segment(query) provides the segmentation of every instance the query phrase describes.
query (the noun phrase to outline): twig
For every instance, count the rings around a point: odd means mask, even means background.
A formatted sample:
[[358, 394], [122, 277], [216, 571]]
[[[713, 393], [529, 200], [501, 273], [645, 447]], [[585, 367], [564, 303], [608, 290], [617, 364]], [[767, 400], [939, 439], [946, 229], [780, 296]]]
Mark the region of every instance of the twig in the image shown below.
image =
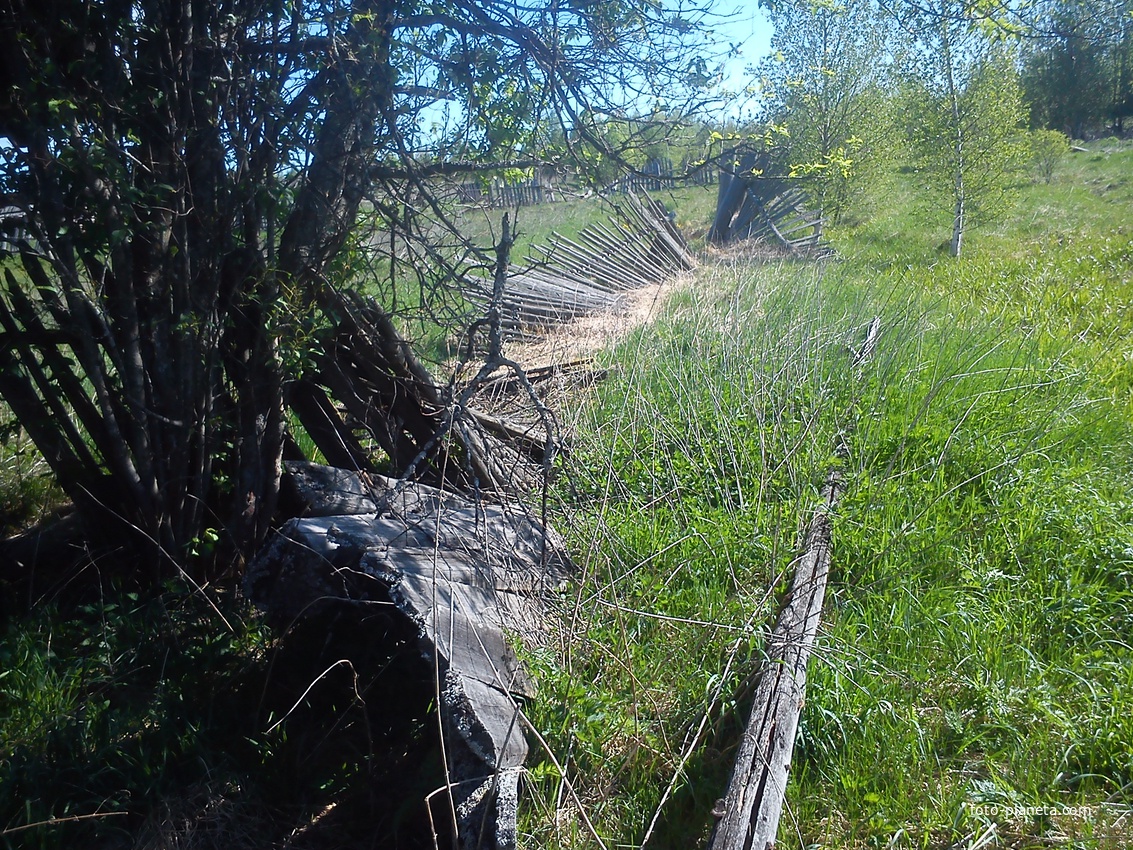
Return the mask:
[[128, 811], [118, 811], [114, 812], [96, 812], [87, 814], [53, 818], [19, 826], [0, 830], [0, 836], [6, 836], [43, 826], [52, 826], [56, 824], [86, 820], [128, 815]]
[[596, 829], [586, 813], [585, 809], [564, 769], [555, 756], [549, 744], [535, 726], [521, 709], [519, 713], [519, 718], [542, 747], [556, 769], [578, 808], [579, 815], [590, 834], [602, 850], [608, 850], [606, 845], [599, 836]]
[[364, 701], [358, 690], [358, 677], [352, 663], [349, 659], [340, 659], [334, 662], [314, 679], [310, 683], [293, 705], [279, 720], [266, 730], [264, 734], [269, 734], [281, 725], [298, 707], [319, 681], [330, 673], [336, 666], [343, 665], [350, 667], [354, 678], [354, 690], [356, 699], [364, 705]]

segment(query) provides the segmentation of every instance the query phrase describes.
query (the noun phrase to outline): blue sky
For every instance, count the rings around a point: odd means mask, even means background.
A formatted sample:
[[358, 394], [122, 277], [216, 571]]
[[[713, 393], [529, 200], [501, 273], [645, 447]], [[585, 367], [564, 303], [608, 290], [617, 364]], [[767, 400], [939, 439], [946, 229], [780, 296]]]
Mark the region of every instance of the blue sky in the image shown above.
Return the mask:
[[[738, 3], [733, 0], [716, 0], [716, 11], [726, 19], [714, 27], [721, 42], [738, 45], [736, 56], [729, 58], [725, 64], [724, 73], [725, 86], [731, 91], [742, 92], [751, 81], [747, 69], [769, 53], [772, 27], [755, 2]], [[735, 109], [741, 114], [750, 111], [752, 106], [741, 103], [729, 111], [736, 115]]]

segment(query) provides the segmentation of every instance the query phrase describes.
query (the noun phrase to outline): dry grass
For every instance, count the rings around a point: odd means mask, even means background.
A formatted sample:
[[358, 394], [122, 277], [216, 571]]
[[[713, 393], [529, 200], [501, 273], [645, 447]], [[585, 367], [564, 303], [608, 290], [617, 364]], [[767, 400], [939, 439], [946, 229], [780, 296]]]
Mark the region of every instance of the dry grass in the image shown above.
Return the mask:
[[673, 294], [688, 287], [694, 278], [692, 274], [683, 274], [660, 283], [647, 285], [624, 293], [614, 309], [585, 315], [569, 323], [554, 327], [537, 341], [514, 341], [508, 345], [507, 356], [528, 367], [562, 364], [593, 357], [599, 353], [609, 351], [636, 329], [650, 323], [662, 313], [665, 304]]
[[[536, 339], [515, 339], [506, 343], [505, 355], [528, 371], [541, 404], [554, 415], [557, 433], [569, 441], [574, 433], [582, 410], [581, 397], [608, 371], [600, 361], [636, 330], [651, 323], [664, 313], [671, 298], [691, 286], [696, 277], [689, 272], [660, 283], [650, 284], [625, 292], [612, 309], [587, 314], [567, 323], [550, 327]], [[473, 403], [480, 410], [518, 425], [539, 430], [541, 419], [533, 399], [504, 370], [500, 370], [497, 381], [490, 381], [474, 396]]]

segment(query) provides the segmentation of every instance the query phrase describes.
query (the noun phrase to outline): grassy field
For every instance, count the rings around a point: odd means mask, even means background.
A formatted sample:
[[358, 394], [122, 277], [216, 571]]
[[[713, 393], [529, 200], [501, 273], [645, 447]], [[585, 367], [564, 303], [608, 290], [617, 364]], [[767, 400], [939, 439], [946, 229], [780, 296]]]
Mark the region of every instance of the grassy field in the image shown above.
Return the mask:
[[[830, 232], [840, 257], [820, 263], [750, 251], [712, 252], [658, 320], [602, 356], [615, 375], [564, 415], [574, 434], [572, 453], [551, 496], [557, 523], [569, 538], [578, 568], [547, 644], [528, 652], [540, 693], [525, 708], [539, 734], [522, 788], [522, 847], [703, 847], [743, 728], [767, 630], [827, 471], [840, 464], [848, 487], [835, 515], [833, 576], [802, 719], [779, 846], [841, 848], [1125, 847], [1133, 842], [1133, 497], [1133, 149], [1104, 141], [1063, 161], [1051, 183], [1023, 184], [1010, 219], [971, 235], [967, 256], [954, 261], [937, 250], [948, 223], [909, 215], [909, 190], [895, 173], [866, 225]], [[315, 621], [285, 635], [270, 632], [232, 594], [188, 595], [173, 586], [151, 596], [94, 582], [101, 595], [38, 606], [32, 617], [6, 618], [0, 638], [0, 847], [433, 846], [419, 801], [442, 782], [429, 683], [407, 632], [380, 614], [366, 623]], [[520, 211], [519, 225], [529, 242], [583, 225], [595, 208], [577, 203]], [[702, 236], [714, 204], [713, 190], [687, 189], [669, 198], [683, 227]], [[13, 494], [49, 485], [34, 454], [16, 441], [7, 466]], [[858, 369], [851, 358], [875, 316], [883, 325], [876, 356]]]
[[[710, 261], [663, 319], [610, 355], [621, 376], [588, 411], [562, 508], [576, 544], [582, 579], [564, 608], [560, 645], [537, 656], [545, 691], [532, 711], [556, 758], [532, 767], [527, 829], [532, 846], [699, 846], [707, 836], [714, 799], [722, 795], [747, 708], [765, 627], [840, 437], [849, 443], [847, 490], [835, 516], [833, 581], [803, 716], [779, 847], [1122, 847], [1133, 841], [1133, 648], [1133, 501], [1130, 497], [1133, 255], [1133, 151], [1100, 144], [1065, 161], [1052, 185], [1025, 185], [1010, 220], [972, 236], [968, 256], [954, 262], [936, 250], [948, 224], [908, 218], [899, 182], [887, 189], [896, 202], [887, 214], [856, 230], [831, 233], [843, 259], [823, 264], [723, 256]], [[875, 360], [860, 370], [849, 357], [875, 316], [884, 328]]]

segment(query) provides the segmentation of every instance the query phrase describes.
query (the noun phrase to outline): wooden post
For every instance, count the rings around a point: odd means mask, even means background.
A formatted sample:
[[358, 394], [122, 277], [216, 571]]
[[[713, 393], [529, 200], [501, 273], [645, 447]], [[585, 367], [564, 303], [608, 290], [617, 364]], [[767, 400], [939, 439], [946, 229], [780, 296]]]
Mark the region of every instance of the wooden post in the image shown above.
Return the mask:
[[[767, 659], [756, 690], [752, 709], [738, 752], [726, 795], [712, 812], [718, 819], [708, 845], [709, 850], [774, 850], [805, 691], [807, 662], [812, 651], [820, 620], [831, 559], [831, 513], [844, 489], [839, 465], [828, 474], [823, 491], [823, 501], [809, 525], [800, 557], [796, 561], [789, 595], [768, 643]], [[864, 342], [853, 355], [850, 363], [856, 372], [875, 354], [881, 330], [880, 317], [870, 322]], [[838, 457], [844, 458], [847, 452], [844, 432], [837, 448]]]
[[769, 641], [767, 662], [757, 688], [752, 710], [740, 747], [726, 795], [714, 812], [719, 819], [709, 843], [709, 850], [770, 850], [774, 847], [805, 690], [806, 669], [820, 619], [829, 570], [831, 538], [829, 511], [839, 495], [840, 479], [833, 473], [827, 483], [825, 501], [808, 528], [803, 552], [797, 562], [789, 597]]

